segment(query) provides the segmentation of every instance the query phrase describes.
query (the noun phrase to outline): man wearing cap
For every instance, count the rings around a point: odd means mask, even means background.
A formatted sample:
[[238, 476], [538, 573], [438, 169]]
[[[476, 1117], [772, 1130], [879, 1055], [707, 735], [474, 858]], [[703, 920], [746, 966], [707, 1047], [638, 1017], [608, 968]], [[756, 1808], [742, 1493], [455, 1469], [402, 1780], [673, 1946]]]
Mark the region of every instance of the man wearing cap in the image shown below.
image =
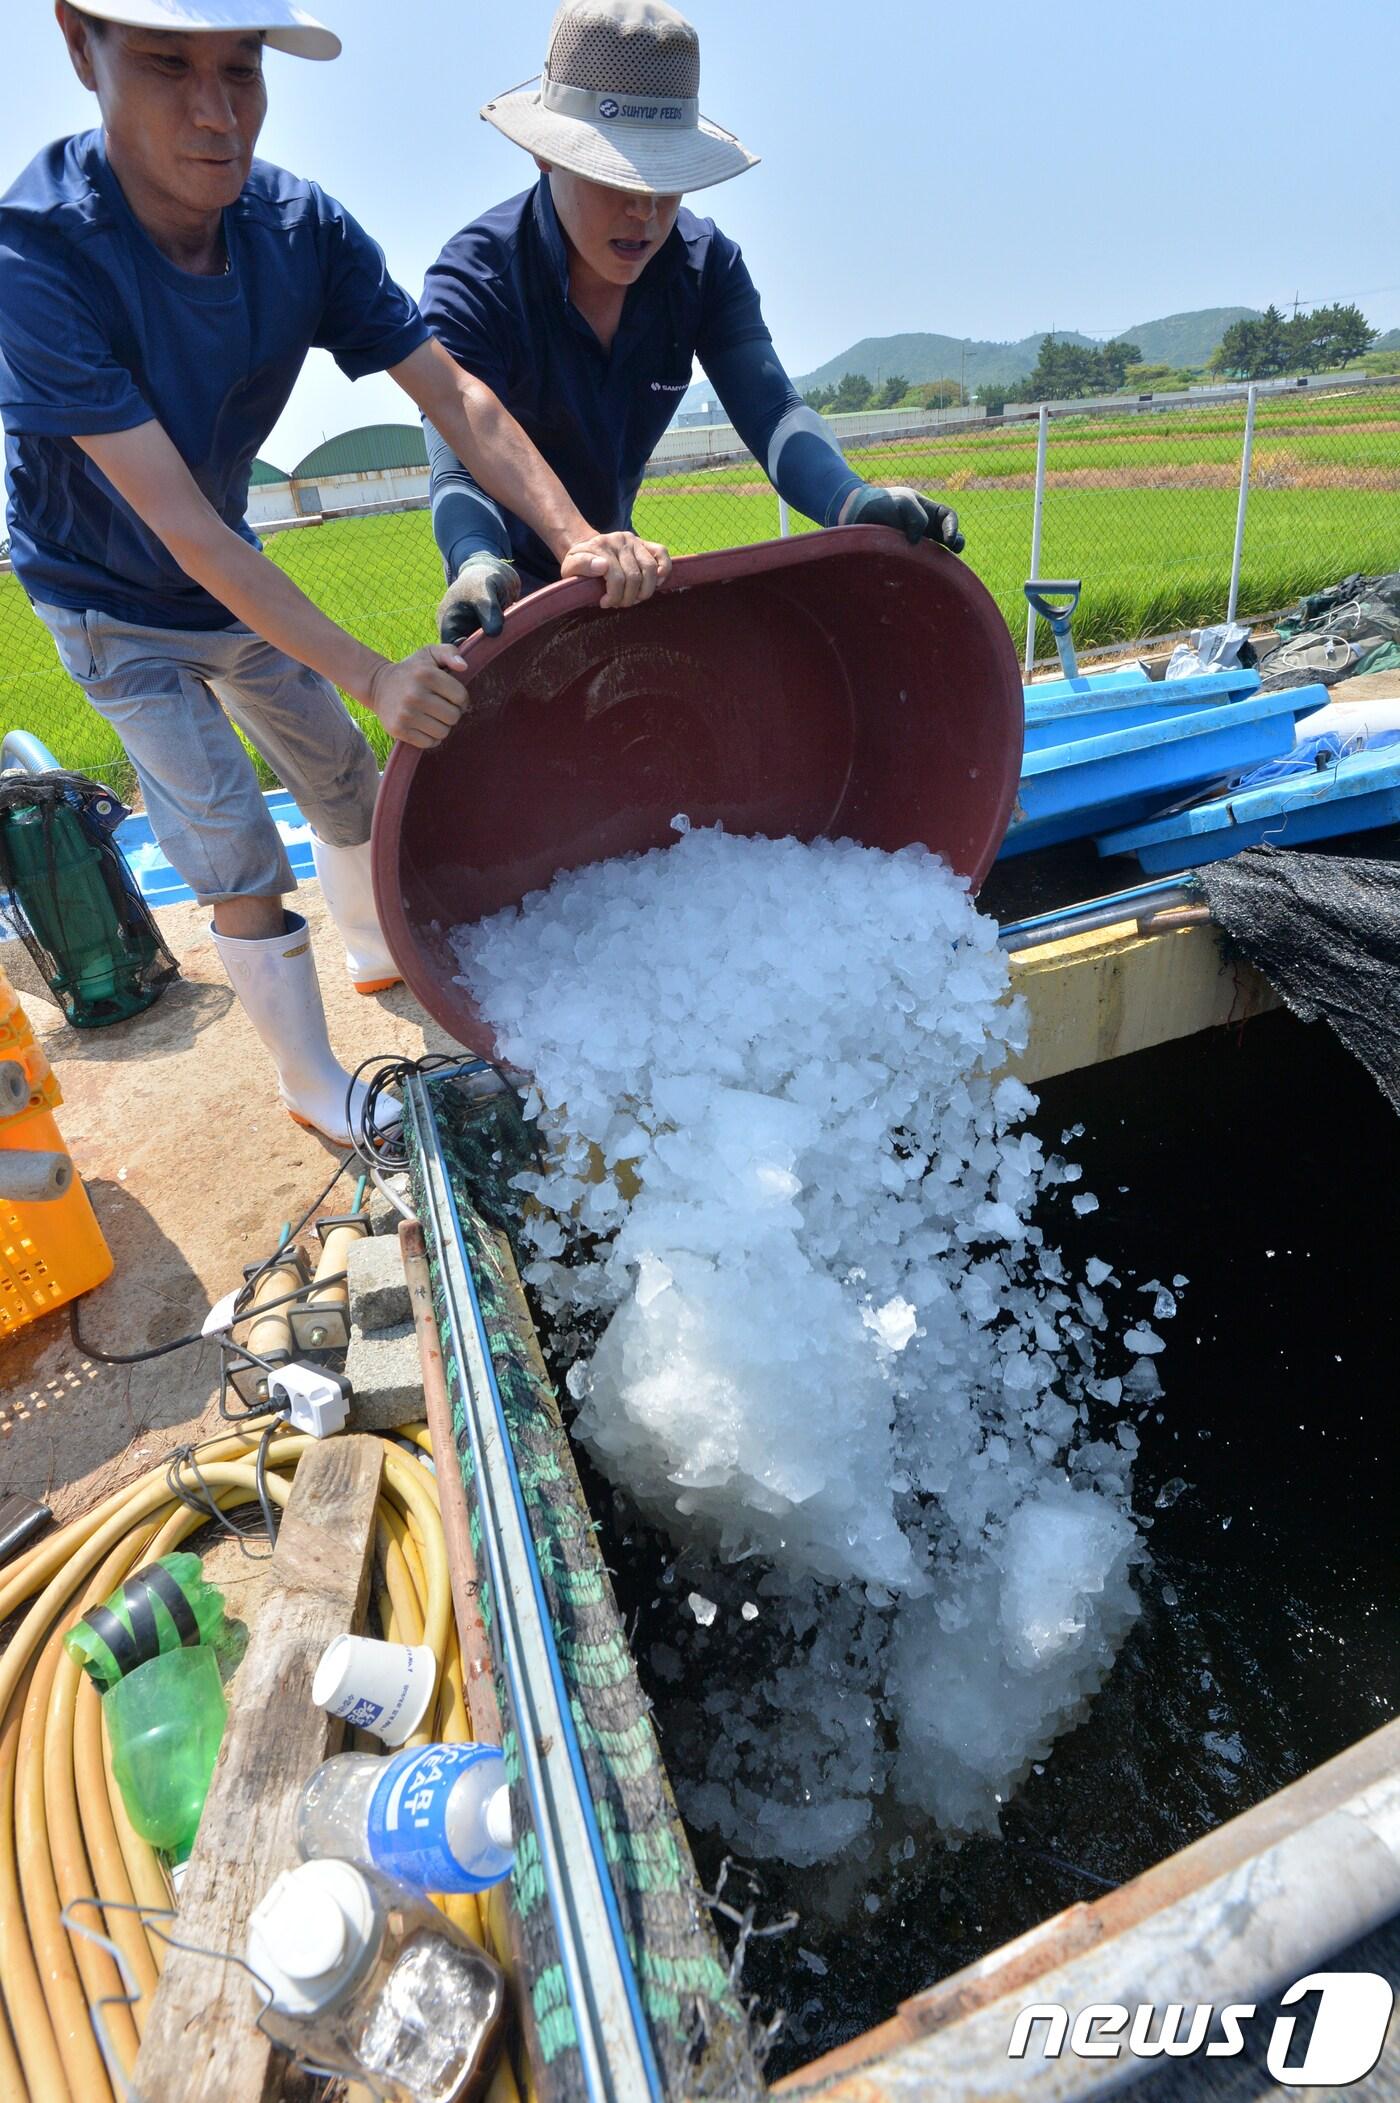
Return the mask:
[[[663, 0], [565, 0], [554, 20], [539, 88], [513, 92], [485, 105], [481, 116], [533, 155], [542, 175], [534, 188], [487, 213], [451, 239], [428, 274], [422, 305], [426, 321], [460, 367], [485, 381], [517, 418], [584, 512], [614, 528], [628, 525], [646, 462], [688, 387], [697, 357], [740, 435], [790, 505], [822, 525], [875, 522], [961, 550], [956, 514], [909, 489], [873, 489], [848, 467], [827, 424], [802, 402], [776, 355], [740, 248], [713, 224], [679, 208], [682, 193], [723, 182], [755, 165], [755, 155], [699, 113], [699, 41], [693, 26]], [[557, 562], [526, 519], [485, 494], [449, 439], [427, 421], [435, 531], [450, 585], [438, 613], [444, 642], [497, 630], [513, 597], [559, 577]]]
[[364, 230], [316, 186], [252, 158], [266, 110], [264, 47], [322, 60], [338, 55], [340, 41], [289, 0], [57, 0], [56, 14], [79, 80], [97, 95], [102, 127], [42, 151], [0, 201], [0, 413], [5, 425], [12, 564], [71, 674], [124, 741], [165, 855], [213, 915], [213, 939], [239, 997], [276, 1065], [282, 1097], [298, 1120], [343, 1143], [349, 1078], [331, 1053], [305, 922], [282, 907], [296, 883], [234, 724], [274, 766], [311, 824], [317, 870], [361, 992], [397, 979], [374, 913], [368, 845], [378, 777], [371, 751], [334, 690], [337, 684], [374, 711], [393, 736], [426, 747], [446, 736], [465, 702], [456, 651], [436, 645], [394, 665], [328, 621], [263, 554], [244, 517], [251, 466], [313, 345], [329, 349], [351, 379], [385, 369], [439, 426], [477, 479], [536, 533], [566, 574], [602, 577], [605, 605], [631, 605], [654, 590], [669, 558], [630, 534], [596, 533], [508, 412], [438, 347]]

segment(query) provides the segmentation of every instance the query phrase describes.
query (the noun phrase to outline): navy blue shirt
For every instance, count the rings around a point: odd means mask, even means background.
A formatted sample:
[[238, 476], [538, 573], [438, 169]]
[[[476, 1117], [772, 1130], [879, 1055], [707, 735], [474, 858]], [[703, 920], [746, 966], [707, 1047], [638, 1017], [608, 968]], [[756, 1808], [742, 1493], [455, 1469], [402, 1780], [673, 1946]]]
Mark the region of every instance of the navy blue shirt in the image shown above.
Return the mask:
[[100, 131], [47, 147], [0, 200], [0, 418], [4, 421], [12, 562], [30, 598], [78, 611], [93, 609], [138, 625], [208, 630], [231, 625], [230, 612], [185, 573], [72, 439], [129, 430], [154, 420], [164, 428], [219, 516], [256, 547], [244, 516], [252, 462], [283, 409], [310, 347], [325, 347], [351, 379], [398, 364], [428, 339], [415, 303], [390, 278], [381, 252], [349, 214], [314, 185], [258, 160], [240, 197], [223, 215], [228, 274], [211, 278], [182, 271], [160, 253], [133, 215], [107, 161]]
[[[595, 530], [628, 528], [645, 465], [691, 382], [694, 360], [703, 366], [745, 443], [765, 462], [786, 419], [805, 420], [799, 397], [776, 357], [757, 293], [738, 245], [713, 224], [681, 208], [671, 235], [627, 294], [617, 335], [607, 352], [570, 298], [567, 245], [545, 176], [533, 189], [493, 209], [452, 238], [427, 276], [421, 306], [428, 325], [458, 363], [486, 383], [518, 420]], [[472, 547], [493, 546], [516, 561], [527, 585], [557, 579], [559, 566], [529, 527], [484, 498], [429, 427], [434, 472], [435, 528], [451, 576]], [[830, 524], [848, 492], [861, 485], [829, 439], [801, 430], [783, 445], [779, 485], [805, 513]], [[469, 500], [438, 504], [444, 492]]]

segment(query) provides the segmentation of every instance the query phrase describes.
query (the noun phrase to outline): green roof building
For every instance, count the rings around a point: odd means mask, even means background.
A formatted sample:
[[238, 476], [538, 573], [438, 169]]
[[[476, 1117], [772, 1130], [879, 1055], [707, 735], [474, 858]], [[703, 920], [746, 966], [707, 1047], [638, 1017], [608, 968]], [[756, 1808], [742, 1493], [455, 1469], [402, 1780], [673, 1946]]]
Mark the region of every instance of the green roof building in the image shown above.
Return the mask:
[[425, 470], [427, 466], [426, 446], [421, 427], [387, 424], [366, 427], [339, 435], [311, 451], [293, 470], [292, 479], [298, 481], [399, 470]]

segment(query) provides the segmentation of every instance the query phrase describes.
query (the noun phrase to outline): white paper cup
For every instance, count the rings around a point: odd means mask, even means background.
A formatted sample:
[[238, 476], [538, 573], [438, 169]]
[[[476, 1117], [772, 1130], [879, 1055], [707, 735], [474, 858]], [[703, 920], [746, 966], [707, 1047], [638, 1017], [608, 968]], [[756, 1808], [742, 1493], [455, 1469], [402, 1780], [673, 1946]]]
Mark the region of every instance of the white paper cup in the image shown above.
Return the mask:
[[391, 1747], [400, 1746], [415, 1731], [426, 1712], [436, 1684], [436, 1656], [429, 1645], [409, 1646], [346, 1634], [333, 1638], [316, 1668], [312, 1688], [313, 1701], [349, 1725], [370, 1732]]

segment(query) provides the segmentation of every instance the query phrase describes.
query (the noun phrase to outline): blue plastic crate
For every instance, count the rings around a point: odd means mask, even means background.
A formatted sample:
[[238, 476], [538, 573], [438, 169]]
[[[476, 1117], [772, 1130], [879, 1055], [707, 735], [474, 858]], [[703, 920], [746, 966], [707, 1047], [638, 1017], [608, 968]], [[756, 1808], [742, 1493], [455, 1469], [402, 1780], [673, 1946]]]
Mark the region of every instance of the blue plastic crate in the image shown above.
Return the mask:
[[[157, 907], [190, 901], [195, 895], [172, 868], [155, 841], [149, 818], [142, 812], [124, 819], [113, 835], [129, 861], [148, 906]], [[290, 794], [282, 789], [265, 793], [266, 806], [281, 835], [297, 882], [315, 880], [307, 822]]]
[[1094, 675], [1090, 678], [1044, 682], [1026, 690], [1025, 745], [1027, 752], [1103, 734], [1150, 719], [1167, 719], [1186, 712], [1217, 709], [1256, 695], [1260, 686], [1258, 671], [1240, 669], [1168, 682], [1152, 682], [1138, 669], [1130, 672]]
[[1225, 858], [1260, 844], [1290, 847], [1400, 823], [1400, 749], [1393, 745], [1349, 755], [1325, 770], [1223, 795], [1170, 816], [1108, 832], [1096, 841], [1100, 854], [1135, 854], [1145, 872], [1166, 874]]
[[1295, 718], [1320, 705], [1324, 689], [1312, 687], [1244, 698], [1209, 709], [1199, 707], [1144, 716], [1119, 728], [1028, 752], [1024, 759], [1016, 809], [1001, 855], [1005, 859], [1050, 845], [1137, 823], [1198, 788], [1204, 791], [1293, 748]]

